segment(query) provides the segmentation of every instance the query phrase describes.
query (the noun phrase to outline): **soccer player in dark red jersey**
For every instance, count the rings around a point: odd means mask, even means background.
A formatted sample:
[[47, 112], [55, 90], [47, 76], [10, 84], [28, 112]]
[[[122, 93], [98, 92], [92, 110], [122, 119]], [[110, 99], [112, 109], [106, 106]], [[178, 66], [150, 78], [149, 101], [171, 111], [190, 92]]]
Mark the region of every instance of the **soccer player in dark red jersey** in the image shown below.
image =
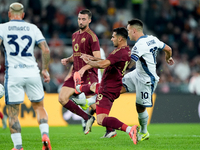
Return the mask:
[[[86, 9], [79, 11], [78, 18], [78, 20], [79, 30], [72, 35], [72, 43], [73, 53], [70, 57], [62, 59], [61, 62], [64, 66], [65, 65], [70, 62], [73, 62], [73, 67], [72, 74], [64, 83], [60, 91], [59, 96], [59, 101], [62, 105], [64, 107], [74, 113], [80, 116], [85, 120], [93, 120], [94, 118], [95, 117], [89, 115], [86, 113], [75, 104], [70, 98], [74, 93], [79, 94], [75, 89], [73, 76], [74, 72], [78, 71], [80, 75], [83, 82], [83, 83], [87, 84], [89, 83], [98, 82], [97, 72], [97, 68], [93, 68], [89, 65], [84, 62], [80, 57], [82, 53], [91, 55], [95, 57], [100, 58], [100, 48], [99, 41], [95, 33], [89, 28], [89, 24], [91, 21], [92, 14], [90, 10]], [[90, 91], [91, 92], [85, 93], [85, 94], [87, 98], [94, 95], [94, 93]], [[85, 130], [85, 135], [86, 133], [90, 132]]]
[[[113, 32], [111, 40], [116, 48], [110, 53], [108, 57], [104, 60], [97, 58], [84, 54], [83, 53], [81, 57], [85, 62], [93, 67], [97, 68], [101, 68], [105, 69], [103, 75], [102, 80], [99, 87], [98, 94], [96, 101], [96, 105], [97, 123], [107, 128], [110, 128], [120, 130], [128, 133], [132, 139], [134, 144], [137, 144], [137, 131], [138, 127], [139, 126], [135, 125], [131, 127], [120, 121], [117, 118], [113, 117], [109, 117], [109, 113], [113, 104], [114, 101], [119, 97], [121, 88], [122, 86], [122, 77], [123, 77], [126, 70], [126, 68], [129, 64], [131, 59], [131, 52], [129, 47], [127, 44], [128, 31], [124, 28], [117, 28], [112, 31]], [[74, 75], [74, 77], [76, 80], [77, 90], [79, 89], [80, 91], [81, 86], [85, 86], [84, 85], [80, 85], [81, 81], [80, 75], [77, 71]], [[92, 124], [92, 121], [87, 121], [86, 126], [86, 128], [91, 128]]]

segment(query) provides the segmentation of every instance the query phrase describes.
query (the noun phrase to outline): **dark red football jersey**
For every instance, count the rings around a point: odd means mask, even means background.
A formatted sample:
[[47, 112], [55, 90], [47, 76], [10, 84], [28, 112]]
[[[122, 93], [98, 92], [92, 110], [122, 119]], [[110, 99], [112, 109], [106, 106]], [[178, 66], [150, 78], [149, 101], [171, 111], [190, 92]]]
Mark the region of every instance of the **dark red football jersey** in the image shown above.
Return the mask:
[[118, 48], [112, 51], [107, 58], [111, 63], [111, 65], [107, 67], [104, 71], [101, 83], [100, 82], [99, 93], [100, 93], [107, 97], [112, 101], [119, 97], [121, 88], [122, 88], [122, 79], [126, 70], [126, 68], [128, 65], [131, 59], [131, 51], [129, 47], [130, 46], [123, 46], [125, 47]]
[[[93, 51], [100, 51], [100, 48], [99, 41], [95, 33], [89, 28], [84, 32], [80, 34], [79, 30], [72, 35], [72, 44], [73, 52], [74, 62], [73, 71], [79, 71], [82, 67], [86, 65], [86, 63], [80, 58], [81, 54], [81, 53], [88, 54], [93, 56]], [[97, 69], [95, 68], [91, 68], [91, 69], [87, 71], [95, 72], [97, 75]]]

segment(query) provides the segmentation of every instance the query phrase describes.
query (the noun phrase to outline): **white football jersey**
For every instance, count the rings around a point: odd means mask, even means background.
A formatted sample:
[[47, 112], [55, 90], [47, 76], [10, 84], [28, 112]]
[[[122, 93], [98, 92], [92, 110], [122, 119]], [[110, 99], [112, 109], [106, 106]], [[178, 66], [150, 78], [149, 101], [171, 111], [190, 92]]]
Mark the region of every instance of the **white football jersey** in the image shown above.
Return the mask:
[[155, 81], [159, 81], [159, 78], [156, 72], [156, 60], [157, 52], [165, 47], [165, 44], [157, 38], [155, 36], [149, 35], [144, 35], [137, 40], [133, 48], [132, 47], [131, 55], [132, 61], [133, 59], [136, 63], [136, 71], [137, 73], [136, 78], [145, 84], [151, 84], [155, 82]]
[[39, 69], [36, 61], [34, 55], [34, 50], [35, 44], [39, 44], [41, 41], [45, 40], [41, 32], [36, 25], [34, 25], [30, 23], [28, 23], [23, 20], [12, 20], [8, 22], [3, 24], [0, 24], [0, 38], [3, 40], [3, 44], [5, 55], [6, 77], [10, 76], [21, 77], [29, 77], [38, 76], [39, 72]]

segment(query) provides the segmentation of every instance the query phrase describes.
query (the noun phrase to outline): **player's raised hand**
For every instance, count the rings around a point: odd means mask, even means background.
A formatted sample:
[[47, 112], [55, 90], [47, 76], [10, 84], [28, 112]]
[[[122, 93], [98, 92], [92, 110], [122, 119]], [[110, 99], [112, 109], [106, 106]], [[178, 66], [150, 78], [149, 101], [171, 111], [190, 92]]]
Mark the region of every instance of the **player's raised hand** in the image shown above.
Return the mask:
[[64, 65], [66, 65], [70, 62], [69, 59], [70, 58], [63, 58], [62, 60], [61, 58], [61, 63]]
[[43, 71], [42, 69], [42, 73], [44, 80], [44, 82], [49, 83], [50, 81], [50, 76], [47, 70], [45, 68]]
[[173, 65], [174, 63], [174, 61], [172, 57], [170, 57], [167, 61], [167, 62], [169, 65]]

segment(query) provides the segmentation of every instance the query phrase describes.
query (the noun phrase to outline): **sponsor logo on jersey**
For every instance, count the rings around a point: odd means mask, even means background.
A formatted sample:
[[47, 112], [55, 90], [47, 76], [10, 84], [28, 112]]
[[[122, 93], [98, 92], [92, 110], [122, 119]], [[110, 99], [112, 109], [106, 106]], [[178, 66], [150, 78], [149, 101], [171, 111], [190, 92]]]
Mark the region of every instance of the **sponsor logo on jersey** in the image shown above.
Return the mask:
[[75, 42], [75, 39], [73, 39], [72, 42]]
[[74, 46], [74, 51], [76, 51], [76, 53], [79, 49], [79, 45], [76, 43]]
[[77, 52], [73, 54], [74, 57], [78, 57], [76, 56], [80, 57], [81, 56], [81, 52]]
[[14, 65], [15, 70], [16, 69], [19, 68], [23, 68], [21, 69], [26, 68], [33, 68], [35, 66], [33, 65], [20, 64], [16, 64], [18, 65]]
[[29, 31], [30, 29], [30, 27], [26, 26], [8, 26], [8, 30], [11, 31], [13, 30], [18, 31]]

